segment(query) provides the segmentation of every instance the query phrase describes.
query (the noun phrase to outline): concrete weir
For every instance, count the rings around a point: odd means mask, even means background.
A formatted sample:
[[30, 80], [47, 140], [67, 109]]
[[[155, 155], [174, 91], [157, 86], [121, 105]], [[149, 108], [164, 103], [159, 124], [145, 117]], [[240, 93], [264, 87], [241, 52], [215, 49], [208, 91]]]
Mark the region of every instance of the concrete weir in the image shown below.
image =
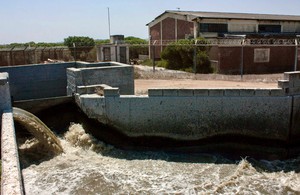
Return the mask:
[[[87, 116], [115, 128], [130, 137], [138, 137], [149, 136], [170, 138], [176, 140], [206, 140], [215, 137], [231, 137], [255, 139], [281, 143], [286, 146], [298, 144], [300, 137], [299, 121], [300, 113], [300, 72], [288, 72], [284, 73], [284, 80], [278, 81], [278, 88], [270, 89], [148, 89], [148, 96], [122, 95], [117, 87], [113, 87], [97, 85], [93, 86], [77, 86], [74, 92], [78, 106], [85, 112]], [[97, 88], [102, 93], [94, 93]], [[90, 93], [83, 89], [89, 89]], [[95, 91], [90, 89], [94, 87]]]
[[[134, 96], [134, 73], [133, 66], [113, 62], [97, 63], [70, 62], [66, 63], [31, 65], [0, 68], [0, 75], [0, 109], [2, 116], [1, 144], [2, 164], [2, 194], [23, 194], [23, 189], [13, 119], [12, 104], [21, 106], [28, 111], [37, 112], [55, 105], [75, 100], [78, 106], [87, 116], [115, 129], [131, 138], [159, 138], [187, 142], [196, 142], [201, 145], [215, 139], [213, 143], [226, 145], [228, 141], [232, 143], [239, 142], [246, 142], [252, 140], [251, 145], [271, 143], [270, 146], [279, 146], [285, 150], [292, 148], [299, 148], [300, 134], [300, 72], [285, 72], [283, 80], [278, 81], [278, 88], [270, 89], [148, 89], [148, 95], [142, 96]], [[238, 151], [240, 146], [233, 144], [231, 148]], [[299, 155], [300, 151], [295, 150], [294, 155]], [[259, 148], [254, 150], [258, 153], [261, 152]]]

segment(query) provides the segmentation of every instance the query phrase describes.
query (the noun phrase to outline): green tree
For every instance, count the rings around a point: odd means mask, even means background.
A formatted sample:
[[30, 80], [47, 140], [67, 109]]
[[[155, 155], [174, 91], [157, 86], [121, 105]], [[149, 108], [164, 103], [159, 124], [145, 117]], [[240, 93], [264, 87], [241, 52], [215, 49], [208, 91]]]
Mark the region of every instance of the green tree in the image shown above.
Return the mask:
[[95, 44], [97, 45], [104, 44], [109, 44], [110, 42], [110, 40], [108, 39], [97, 39], [99, 40], [95, 40]]
[[88, 54], [94, 47], [95, 45], [95, 40], [89, 37], [79, 36], [69, 36], [69, 37], [64, 39], [64, 45], [68, 47], [71, 52], [72, 50], [71, 54], [74, 58], [75, 60], [79, 60], [86, 61]]
[[[205, 47], [195, 45], [195, 39], [187, 40], [189, 39], [182, 39], [184, 40], [179, 40], [176, 42], [171, 43], [165, 47], [161, 54], [161, 58], [165, 61], [166, 61], [166, 68], [170, 69], [179, 70], [187, 70], [191, 71], [192, 70], [196, 71], [196, 73], [207, 73], [212, 72], [212, 67], [211, 69], [209, 58]], [[202, 38], [197, 41], [206, 42]]]
[[147, 44], [148, 43], [147, 40], [132, 36], [129, 36], [124, 38], [125, 43], [132, 44]]
[[127, 36], [129, 37], [125, 37], [124, 40], [125, 43], [130, 44], [129, 52], [130, 54], [129, 58], [132, 59], [130, 60], [137, 59], [139, 56], [139, 54], [146, 55], [148, 55], [148, 44], [147, 40], [132, 36]]

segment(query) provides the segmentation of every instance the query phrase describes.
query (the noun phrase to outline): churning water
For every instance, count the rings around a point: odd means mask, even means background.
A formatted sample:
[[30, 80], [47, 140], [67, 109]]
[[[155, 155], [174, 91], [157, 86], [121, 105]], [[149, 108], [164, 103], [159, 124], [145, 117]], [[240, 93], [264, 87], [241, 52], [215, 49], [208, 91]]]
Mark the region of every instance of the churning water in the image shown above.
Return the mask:
[[[269, 161], [249, 159], [242, 159], [238, 161], [230, 160], [221, 156], [209, 154], [186, 154], [155, 152], [143, 152], [119, 150], [96, 140], [91, 135], [87, 134], [81, 125], [77, 124], [72, 124], [61, 140], [62, 145], [65, 152], [48, 160], [35, 164], [31, 161], [27, 161], [23, 159], [23, 170], [22, 170], [26, 193], [31, 194], [144, 194], [262, 194], [300, 194], [300, 157], [294, 159], [283, 161]], [[21, 147], [27, 148], [26, 153], [27, 157], [30, 152], [36, 153], [39, 147], [35, 146], [36, 142], [27, 140]]]

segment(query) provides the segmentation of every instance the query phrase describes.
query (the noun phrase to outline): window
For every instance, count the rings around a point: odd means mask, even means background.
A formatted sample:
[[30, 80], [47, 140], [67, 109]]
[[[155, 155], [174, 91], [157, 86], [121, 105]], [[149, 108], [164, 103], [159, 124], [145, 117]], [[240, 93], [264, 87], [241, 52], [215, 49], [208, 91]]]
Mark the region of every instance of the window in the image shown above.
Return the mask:
[[281, 25], [259, 25], [258, 27], [258, 31], [261, 33], [280, 33], [281, 31]]
[[216, 32], [221, 33], [228, 32], [228, 25], [226, 24], [210, 23], [200, 23], [200, 32]]

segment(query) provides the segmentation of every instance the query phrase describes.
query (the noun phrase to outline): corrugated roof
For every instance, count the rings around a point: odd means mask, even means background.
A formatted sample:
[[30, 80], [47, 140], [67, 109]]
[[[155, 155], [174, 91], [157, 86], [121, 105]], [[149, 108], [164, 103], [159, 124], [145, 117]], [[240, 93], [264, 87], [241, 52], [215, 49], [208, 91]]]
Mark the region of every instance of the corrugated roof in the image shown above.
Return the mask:
[[300, 21], [300, 16], [296, 15], [283, 15], [265, 14], [245, 13], [237, 13], [217, 12], [213, 12], [193, 11], [186, 11], [172, 10], [168, 10], [163, 13], [155, 18], [153, 21], [157, 19], [163, 15], [167, 13], [171, 13], [175, 14], [193, 16], [191, 17], [199, 18], [203, 18], [220, 19], [218, 18], [225, 19], [236, 19], [255, 20], [267, 20], [286, 21]]

